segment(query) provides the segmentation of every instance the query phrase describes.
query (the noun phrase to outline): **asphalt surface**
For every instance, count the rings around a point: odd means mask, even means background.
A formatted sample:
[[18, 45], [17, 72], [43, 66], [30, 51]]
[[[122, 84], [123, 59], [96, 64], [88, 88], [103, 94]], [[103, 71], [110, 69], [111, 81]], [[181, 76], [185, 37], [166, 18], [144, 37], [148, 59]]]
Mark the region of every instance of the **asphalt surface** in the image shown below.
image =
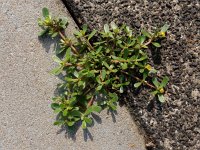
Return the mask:
[[162, 47], [158, 49], [153, 49], [151, 48], [147, 50], [149, 57], [149, 63], [159, 70], [159, 75], [167, 75], [170, 79], [165, 96], [169, 102], [162, 105], [160, 104], [149, 94], [148, 89], [144, 88], [136, 92], [130, 88], [124, 96], [127, 105], [134, 119], [140, 124], [141, 128], [145, 130], [146, 134], [146, 142], [150, 149], [163, 150], [200, 150], [200, 66], [200, 12], [200, 0], [88, 0], [63, 0], [74, 18], [80, 26], [86, 23], [93, 29], [102, 29], [104, 24], [113, 21], [119, 24], [125, 23], [132, 27], [136, 33], [142, 28], [145, 28], [151, 31], [157, 27], [161, 27], [166, 23], [170, 25], [170, 27], [166, 39], [162, 41]]
[[100, 118], [96, 116], [94, 125], [86, 131], [80, 129], [75, 132], [70, 132], [65, 129], [62, 129], [53, 125], [56, 116], [52, 111], [50, 107], [51, 100], [57, 83], [61, 82], [59, 79], [49, 74], [54, 65], [51, 58], [53, 54], [54, 44], [57, 40], [52, 40], [48, 38], [38, 39], [37, 34], [40, 30], [37, 24], [37, 18], [41, 16], [41, 11], [43, 7], [48, 7], [53, 14], [68, 16], [70, 23], [66, 34], [70, 36], [75, 29], [76, 25], [60, 0], [36, 0], [32, 1], [22, 0], [1, 0], [0, 11], [0, 96], [0, 150], [79, 150], [87, 150], [91, 149], [98, 150], [144, 150], [144, 141], [142, 135], [138, 130], [136, 126], [125, 107], [119, 107], [118, 114], [108, 114], [104, 110], [100, 116]]

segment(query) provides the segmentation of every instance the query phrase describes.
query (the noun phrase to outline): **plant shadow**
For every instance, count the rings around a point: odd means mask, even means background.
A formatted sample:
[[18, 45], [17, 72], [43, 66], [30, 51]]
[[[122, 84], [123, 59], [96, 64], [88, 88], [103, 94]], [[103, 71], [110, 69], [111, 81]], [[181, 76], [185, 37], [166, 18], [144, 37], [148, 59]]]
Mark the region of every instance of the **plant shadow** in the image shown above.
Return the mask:
[[[65, 138], [70, 139], [74, 141], [76, 141], [76, 136], [78, 131], [81, 127], [81, 122], [77, 122], [73, 127], [69, 127], [65, 125], [62, 125], [60, 129], [57, 132], [57, 134], [61, 134], [61, 133], [65, 132]], [[89, 130], [90, 127], [93, 127], [95, 123], [101, 124], [102, 122], [101, 118], [97, 115], [93, 113], [92, 114], [92, 120], [93, 120], [92, 124], [87, 126], [89, 128], [84, 129], [83, 130], [83, 139], [86, 143], [89, 140], [93, 141], [93, 136]], [[58, 119], [58, 114], [57, 117]]]
[[160, 48], [156, 48], [150, 45], [149, 47], [152, 59], [154, 64], [161, 64], [162, 60], [161, 53], [161, 49]]
[[57, 37], [52, 39], [52, 38], [46, 35], [45, 35], [41, 37], [38, 37], [39, 42], [40, 42], [47, 53], [49, 53], [51, 48], [52, 48], [53, 45], [53, 49], [54, 51], [58, 48], [58, 44], [57, 43], [59, 42], [59, 38]]
[[118, 114], [119, 113], [115, 110], [107, 109], [107, 115], [111, 115], [112, 119], [113, 122], [116, 123], [116, 117]]

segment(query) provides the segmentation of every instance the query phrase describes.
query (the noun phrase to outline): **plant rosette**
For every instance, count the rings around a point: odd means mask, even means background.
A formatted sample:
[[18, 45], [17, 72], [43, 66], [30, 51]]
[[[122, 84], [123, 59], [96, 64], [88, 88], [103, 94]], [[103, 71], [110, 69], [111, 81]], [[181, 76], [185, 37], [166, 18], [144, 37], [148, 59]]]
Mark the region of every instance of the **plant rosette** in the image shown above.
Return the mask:
[[67, 28], [68, 22], [66, 17], [56, 18], [51, 16], [47, 8], [43, 8], [42, 12], [43, 14], [43, 19], [39, 18], [38, 23], [42, 30], [39, 34], [39, 36], [48, 35], [52, 37], [60, 37], [59, 47], [55, 51], [56, 55], [52, 58], [59, 65], [51, 71], [52, 74], [57, 75], [62, 74], [64, 78], [63, 82], [58, 85], [59, 94], [53, 98], [51, 106], [54, 111], [58, 116], [55, 125], [66, 125], [70, 127], [74, 126], [76, 123], [81, 121], [83, 129], [87, 128], [87, 126], [92, 124], [92, 113], [100, 113], [102, 109], [109, 108], [107, 109], [116, 110], [119, 95], [125, 92], [126, 88], [131, 83], [135, 84], [133, 88], [138, 88], [141, 86], [147, 86], [152, 90], [151, 94], [157, 97], [158, 102], [164, 103], [165, 99], [164, 95], [166, 86], [169, 80], [168, 77], [157, 77], [157, 70], [152, 67], [148, 62], [148, 57], [146, 51], [149, 47], [160, 48], [161, 46], [159, 39], [165, 38], [167, 30], [170, 26], [166, 25], [152, 33], [146, 30], [141, 30], [141, 33], [137, 35], [133, 32], [131, 28], [126, 25], [118, 26], [113, 22], [104, 25], [103, 31], [94, 30], [90, 32], [87, 27], [87, 25], [83, 25], [82, 29], [74, 33], [76, 40], [72, 40], [65, 35], [63, 31]]

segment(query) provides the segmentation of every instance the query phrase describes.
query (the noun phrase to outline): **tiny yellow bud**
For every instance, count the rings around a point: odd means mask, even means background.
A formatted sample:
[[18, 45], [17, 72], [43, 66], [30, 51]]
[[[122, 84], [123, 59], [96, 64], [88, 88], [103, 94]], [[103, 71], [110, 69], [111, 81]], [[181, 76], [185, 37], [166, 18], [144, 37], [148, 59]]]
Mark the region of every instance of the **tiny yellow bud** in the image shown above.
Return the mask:
[[159, 92], [163, 94], [165, 92], [163, 88], [162, 87], [159, 91], [161, 91]]
[[165, 32], [159, 32], [159, 34], [161, 37], [165, 37]]
[[47, 24], [51, 22], [50, 21], [46, 19], [46, 20], [43, 21]]
[[145, 67], [146, 69], [150, 71], [152, 69], [151, 65], [147, 64]]

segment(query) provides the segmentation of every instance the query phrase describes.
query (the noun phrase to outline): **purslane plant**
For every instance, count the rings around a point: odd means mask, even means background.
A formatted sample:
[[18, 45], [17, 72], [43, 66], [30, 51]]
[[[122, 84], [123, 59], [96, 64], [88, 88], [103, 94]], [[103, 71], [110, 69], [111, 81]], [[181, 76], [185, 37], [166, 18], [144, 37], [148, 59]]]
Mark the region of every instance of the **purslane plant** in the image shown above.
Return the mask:
[[[160, 43], [156, 42], [160, 39], [166, 37], [166, 32], [169, 26], [165, 25], [160, 29], [155, 31], [154, 33], [151, 33], [146, 30], [142, 30], [140, 35], [135, 35], [129, 27], [125, 25], [119, 27], [113, 22], [104, 25], [104, 30], [102, 31], [93, 30], [92, 32], [89, 32], [85, 24], [82, 29], [74, 33], [76, 40], [72, 40], [65, 35], [63, 30], [67, 28], [68, 23], [66, 18], [53, 18], [46, 7], [42, 10], [44, 19], [39, 19], [38, 22], [39, 26], [43, 29], [39, 34], [39, 36], [46, 34], [50, 35], [53, 38], [57, 36], [60, 37], [60, 48], [56, 50], [56, 55], [52, 57], [54, 61], [58, 63], [58, 67], [52, 70], [52, 73], [56, 75], [63, 74], [65, 80], [58, 87], [60, 92], [58, 96], [54, 97], [51, 106], [54, 112], [58, 114], [58, 118], [54, 125], [66, 125], [70, 127], [75, 125], [75, 123], [81, 121], [83, 130], [92, 123], [91, 113], [95, 112], [99, 113], [102, 109], [107, 108], [112, 110], [116, 110], [117, 103], [119, 94], [124, 92], [131, 82], [134, 83], [134, 88], [138, 88], [141, 86], [146, 86], [153, 90], [151, 94], [157, 97], [159, 102], [163, 103], [165, 90], [164, 89], [168, 82], [168, 77], [157, 77], [157, 72], [148, 62], [148, 58], [145, 50], [151, 45], [157, 48], [161, 47]], [[55, 56], [58, 54], [63, 54], [62, 57]]]

